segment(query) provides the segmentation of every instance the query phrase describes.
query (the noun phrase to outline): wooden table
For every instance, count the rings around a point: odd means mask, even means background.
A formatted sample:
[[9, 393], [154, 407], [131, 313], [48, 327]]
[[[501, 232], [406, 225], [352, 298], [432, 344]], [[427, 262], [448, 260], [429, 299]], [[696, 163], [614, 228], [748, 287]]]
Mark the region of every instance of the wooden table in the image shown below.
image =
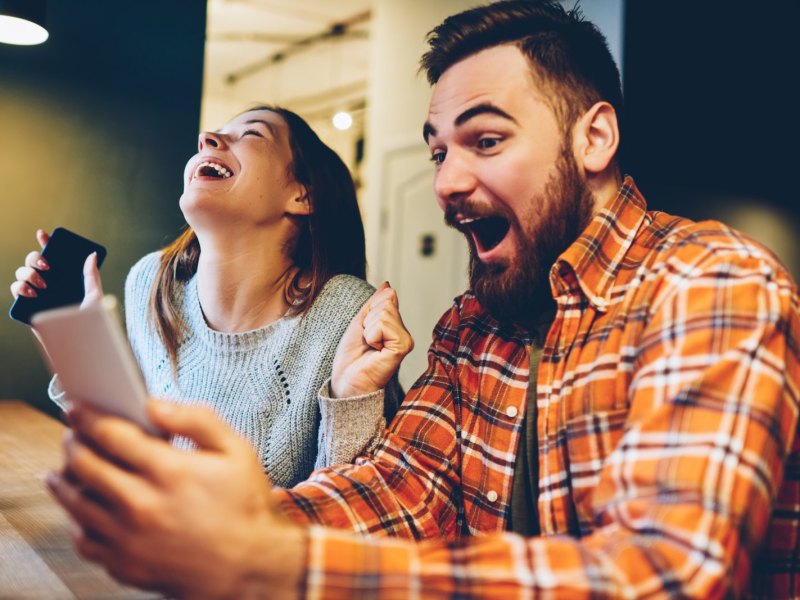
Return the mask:
[[83, 560], [73, 549], [68, 534], [69, 522], [68, 517], [50, 495], [44, 482], [47, 472], [59, 468], [62, 458], [61, 443], [64, 425], [20, 401], [0, 401], [0, 599], [126, 599], [157, 598], [154, 594], [121, 586], [115, 582], [100, 568]]

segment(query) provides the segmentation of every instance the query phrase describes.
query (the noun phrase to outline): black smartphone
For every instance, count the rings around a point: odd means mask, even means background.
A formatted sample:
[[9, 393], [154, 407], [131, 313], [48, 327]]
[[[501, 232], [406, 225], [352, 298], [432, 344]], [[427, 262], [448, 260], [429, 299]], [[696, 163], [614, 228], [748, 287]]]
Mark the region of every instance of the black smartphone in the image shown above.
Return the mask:
[[96, 252], [98, 268], [101, 265], [106, 255], [105, 247], [64, 228], [55, 228], [41, 253], [49, 265], [47, 270], [37, 270], [48, 286], [44, 289], [37, 289], [38, 297], [32, 298], [20, 296], [14, 302], [9, 312], [11, 318], [29, 325], [33, 314], [45, 310], [80, 303], [84, 296], [83, 267], [86, 259], [91, 253]]

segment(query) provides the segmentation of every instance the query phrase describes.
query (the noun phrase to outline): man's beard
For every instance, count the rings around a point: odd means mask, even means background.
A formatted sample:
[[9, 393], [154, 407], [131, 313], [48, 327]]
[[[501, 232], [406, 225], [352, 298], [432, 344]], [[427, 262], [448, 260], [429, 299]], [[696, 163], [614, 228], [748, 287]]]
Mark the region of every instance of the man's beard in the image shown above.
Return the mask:
[[527, 231], [513, 213], [504, 214], [519, 241], [516, 259], [509, 264], [502, 262], [482, 263], [478, 257], [473, 238], [468, 234], [470, 253], [470, 286], [481, 305], [497, 320], [504, 323], [514, 323], [529, 330], [541, 315], [554, 307], [548, 272], [557, 259], [577, 238], [592, 218], [594, 199], [581, 177], [570, 147], [565, 144], [556, 165], [556, 169], [541, 194], [530, 199], [530, 211], [524, 220]]

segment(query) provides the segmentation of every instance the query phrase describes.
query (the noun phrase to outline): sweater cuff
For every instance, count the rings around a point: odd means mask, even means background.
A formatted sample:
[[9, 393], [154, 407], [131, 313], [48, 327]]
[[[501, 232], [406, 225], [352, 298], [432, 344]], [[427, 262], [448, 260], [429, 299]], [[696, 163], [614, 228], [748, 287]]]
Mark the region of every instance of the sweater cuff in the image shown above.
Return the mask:
[[351, 464], [356, 457], [369, 451], [387, 424], [384, 417], [384, 389], [357, 396], [341, 398], [330, 397], [330, 377], [321, 387], [318, 396], [321, 418], [320, 430], [322, 446], [316, 468], [340, 464]]

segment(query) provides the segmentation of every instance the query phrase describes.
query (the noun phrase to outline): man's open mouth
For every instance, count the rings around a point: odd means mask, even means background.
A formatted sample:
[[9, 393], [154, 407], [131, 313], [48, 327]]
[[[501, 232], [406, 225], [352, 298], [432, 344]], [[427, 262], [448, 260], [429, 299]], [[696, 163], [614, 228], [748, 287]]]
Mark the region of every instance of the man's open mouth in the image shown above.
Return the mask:
[[478, 252], [482, 253], [490, 251], [498, 245], [506, 236], [510, 228], [509, 220], [497, 215], [492, 216], [471, 218], [465, 218], [458, 221], [459, 227], [463, 230], [468, 230], [471, 234], [476, 245]]
[[209, 177], [221, 179], [226, 179], [232, 176], [233, 174], [227, 167], [219, 163], [208, 161], [204, 161], [197, 166], [194, 173], [193, 178], [204, 177]]

